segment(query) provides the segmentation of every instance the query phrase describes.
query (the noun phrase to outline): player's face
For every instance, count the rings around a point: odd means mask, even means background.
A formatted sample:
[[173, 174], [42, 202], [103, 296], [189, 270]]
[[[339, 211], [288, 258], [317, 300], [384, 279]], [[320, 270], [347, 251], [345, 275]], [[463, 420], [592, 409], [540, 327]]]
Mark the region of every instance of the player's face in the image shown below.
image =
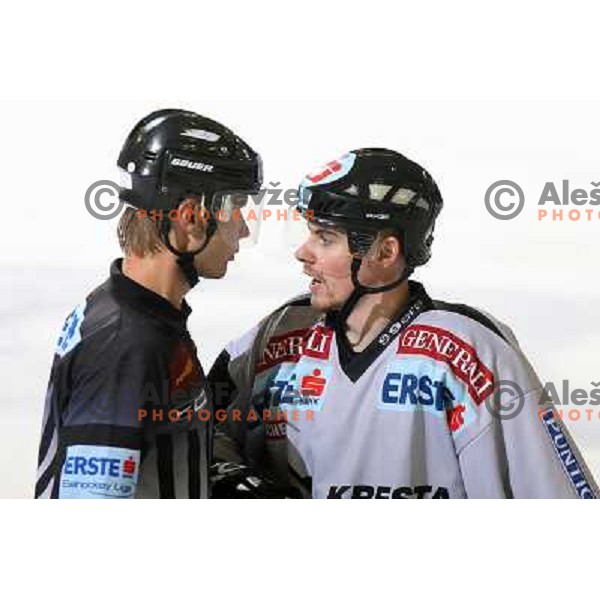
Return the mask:
[[321, 312], [340, 308], [349, 297], [354, 287], [351, 280], [351, 268], [352, 256], [349, 249], [346, 233], [320, 226], [314, 223], [308, 223], [308, 236], [306, 240], [295, 253], [296, 259], [303, 263], [305, 274], [311, 277], [310, 288], [312, 306]]
[[195, 259], [196, 268], [199, 274], [203, 277], [211, 279], [218, 279], [223, 277], [226, 273], [229, 262], [233, 261], [235, 256], [239, 250], [239, 241], [249, 236], [249, 231], [246, 223], [243, 218], [239, 217], [225, 222], [219, 222], [217, 229], [207, 246]]

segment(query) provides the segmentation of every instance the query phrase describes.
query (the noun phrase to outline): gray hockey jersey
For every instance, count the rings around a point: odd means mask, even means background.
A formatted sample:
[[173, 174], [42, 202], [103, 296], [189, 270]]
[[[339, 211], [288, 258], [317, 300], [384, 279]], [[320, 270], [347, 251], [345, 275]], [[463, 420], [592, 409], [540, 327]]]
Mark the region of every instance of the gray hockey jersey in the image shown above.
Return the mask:
[[293, 484], [310, 498], [595, 498], [599, 492], [586, 465], [509, 329], [489, 316], [464, 305], [454, 305], [432, 300], [419, 283], [410, 281], [411, 302], [363, 352], [354, 354], [333, 316], [314, 312], [308, 296], [299, 298], [278, 309], [241, 338], [228, 344], [209, 374], [216, 398], [227, 411], [223, 426], [245, 459], [285, 484]]

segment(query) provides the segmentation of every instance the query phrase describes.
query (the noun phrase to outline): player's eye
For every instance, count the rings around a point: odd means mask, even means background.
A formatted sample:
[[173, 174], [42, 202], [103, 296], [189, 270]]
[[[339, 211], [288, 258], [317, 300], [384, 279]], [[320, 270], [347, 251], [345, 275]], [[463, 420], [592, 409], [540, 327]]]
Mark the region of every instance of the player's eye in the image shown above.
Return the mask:
[[332, 244], [334, 240], [331, 236], [322, 233], [318, 235], [319, 241], [323, 246], [328, 246]]
[[248, 195], [246, 194], [234, 194], [231, 198], [232, 207], [240, 209], [246, 207], [246, 206], [248, 202]]

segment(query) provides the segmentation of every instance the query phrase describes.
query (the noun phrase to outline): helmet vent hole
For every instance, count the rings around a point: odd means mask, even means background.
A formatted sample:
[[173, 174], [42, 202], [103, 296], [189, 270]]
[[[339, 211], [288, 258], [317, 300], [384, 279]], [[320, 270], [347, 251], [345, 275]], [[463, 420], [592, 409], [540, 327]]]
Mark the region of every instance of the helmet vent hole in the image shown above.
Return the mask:
[[370, 200], [379, 201], [383, 200], [387, 193], [391, 188], [393, 186], [379, 183], [369, 183]]
[[411, 201], [417, 194], [416, 192], [410, 189], [404, 188], [399, 188], [391, 199], [391, 202], [397, 205], [408, 205]]

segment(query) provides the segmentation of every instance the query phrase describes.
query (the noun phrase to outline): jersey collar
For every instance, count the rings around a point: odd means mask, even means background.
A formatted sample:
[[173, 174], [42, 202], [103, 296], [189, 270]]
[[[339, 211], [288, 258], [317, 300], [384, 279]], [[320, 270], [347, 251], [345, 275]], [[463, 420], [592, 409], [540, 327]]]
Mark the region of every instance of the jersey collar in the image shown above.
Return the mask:
[[111, 264], [110, 273], [110, 288], [118, 300], [126, 302], [135, 309], [150, 315], [178, 329], [186, 329], [187, 320], [191, 312], [190, 306], [183, 299], [181, 311], [174, 307], [168, 300], [134, 281], [123, 274], [122, 269], [122, 259], [117, 259]]
[[355, 383], [387, 348], [421, 313], [434, 308], [434, 304], [422, 284], [411, 280], [409, 284], [409, 301], [390, 322], [386, 328], [361, 352], [354, 352], [351, 347], [335, 313], [328, 313], [326, 317], [326, 325], [335, 330], [340, 366], [350, 380]]

